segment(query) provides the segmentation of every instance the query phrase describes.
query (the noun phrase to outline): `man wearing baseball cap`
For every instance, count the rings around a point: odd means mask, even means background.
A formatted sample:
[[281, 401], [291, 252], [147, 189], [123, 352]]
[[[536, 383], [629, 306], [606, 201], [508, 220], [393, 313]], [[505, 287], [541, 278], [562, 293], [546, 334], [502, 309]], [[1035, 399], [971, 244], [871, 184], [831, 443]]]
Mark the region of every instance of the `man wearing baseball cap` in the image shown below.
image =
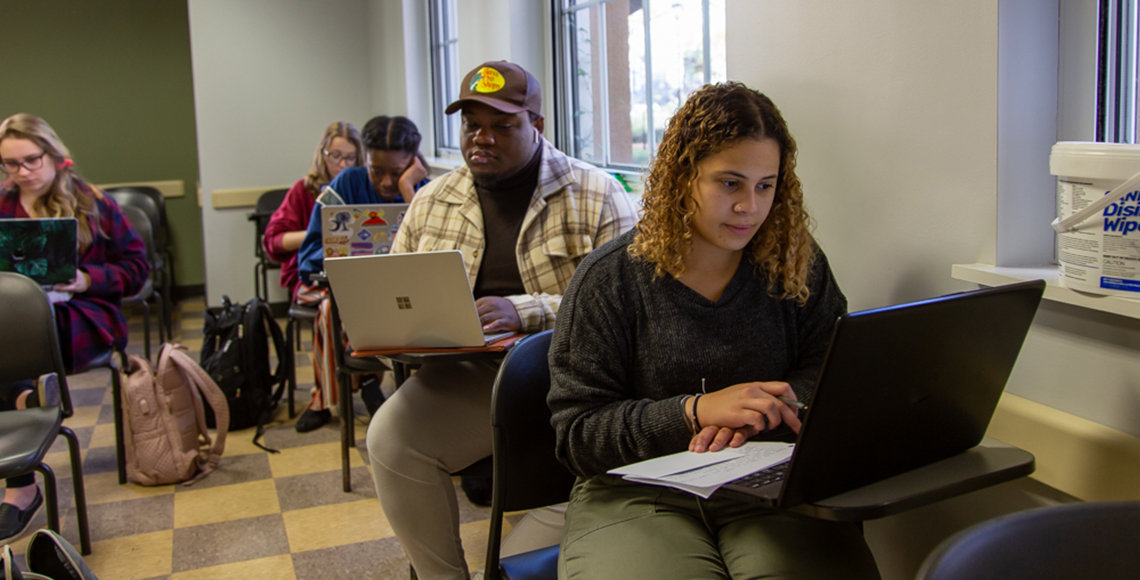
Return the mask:
[[[632, 200], [614, 178], [595, 167], [565, 155], [542, 137], [541, 89], [535, 77], [516, 64], [498, 60], [478, 66], [464, 77], [459, 98], [445, 109], [447, 114], [461, 113], [461, 149], [465, 165], [430, 182], [416, 194], [393, 244], [392, 253], [458, 249], [463, 253], [484, 332], [536, 332], [553, 327], [561, 297], [578, 263], [593, 249], [629, 230], [637, 219]], [[437, 362], [422, 365], [377, 411], [368, 429], [367, 444], [377, 493], [392, 528], [421, 579], [451, 578], [467, 579], [468, 573], [459, 536], [459, 519], [451, 474], [491, 455], [490, 399], [499, 361]]]

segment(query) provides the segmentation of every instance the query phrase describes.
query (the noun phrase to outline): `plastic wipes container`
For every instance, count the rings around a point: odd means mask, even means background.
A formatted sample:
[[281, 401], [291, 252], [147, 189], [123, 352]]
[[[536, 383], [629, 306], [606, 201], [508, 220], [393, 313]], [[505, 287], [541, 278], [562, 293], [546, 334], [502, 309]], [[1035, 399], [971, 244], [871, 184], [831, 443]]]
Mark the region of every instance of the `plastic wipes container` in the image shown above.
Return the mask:
[[1058, 233], [1059, 282], [1065, 287], [1092, 293], [1140, 298], [1140, 145], [1087, 142], [1057, 142], [1052, 149], [1050, 159], [1051, 174], [1057, 176], [1058, 218], [1051, 224]]

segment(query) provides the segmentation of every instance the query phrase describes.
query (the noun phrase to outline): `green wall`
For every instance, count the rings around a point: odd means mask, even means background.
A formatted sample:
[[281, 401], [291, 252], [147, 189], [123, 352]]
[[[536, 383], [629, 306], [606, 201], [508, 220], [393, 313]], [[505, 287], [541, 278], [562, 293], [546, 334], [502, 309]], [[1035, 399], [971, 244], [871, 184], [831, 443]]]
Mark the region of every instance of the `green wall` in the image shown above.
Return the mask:
[[201, 215], [197, 201], [198, 167], [188, 14], [185, 0], [120, 0], [39, 2], [0, 0], [0, 26], [3, 30], [0, 53], [0, 118], [18, 112], [34, 113], [48, 121], [71, 150], [78, 172], [93, 183], [182, 180], [187, 195], [166, 200], [172, 234], [175, 282], [179, 287], [203, 285], [204, 275]]

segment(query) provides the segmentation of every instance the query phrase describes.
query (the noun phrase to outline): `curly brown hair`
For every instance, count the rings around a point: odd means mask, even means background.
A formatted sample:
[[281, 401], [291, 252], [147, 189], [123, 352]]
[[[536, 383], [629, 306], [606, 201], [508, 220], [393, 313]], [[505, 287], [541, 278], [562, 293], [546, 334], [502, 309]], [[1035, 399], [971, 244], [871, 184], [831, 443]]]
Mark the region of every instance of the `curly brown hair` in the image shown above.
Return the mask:
[[685, 271], [684, 260], [691, 247], [694, 230], [692, 221], [697, 208], [692, 192], [699, 162], [743, 139], [774, 139], [779, 146], [780, 164], [775, 196], [770, 213], [744, 251], [766, 275], [773, 296], [781, 299], [792, 298], [803, 304], [808, 297], [807, 277], [817, 251], [810, 232], [812, 222], [804, 206], [802, 186], [795, 172], [797, 147], [779, 110], [768, 97], [738, 82], [708, 84], [693, 92], [669, 122], [657, 152], [646, 175], [642, 217], [636, 226], [637, 231], [629, 253], [655, 264], [657, 276], [679, 276]]

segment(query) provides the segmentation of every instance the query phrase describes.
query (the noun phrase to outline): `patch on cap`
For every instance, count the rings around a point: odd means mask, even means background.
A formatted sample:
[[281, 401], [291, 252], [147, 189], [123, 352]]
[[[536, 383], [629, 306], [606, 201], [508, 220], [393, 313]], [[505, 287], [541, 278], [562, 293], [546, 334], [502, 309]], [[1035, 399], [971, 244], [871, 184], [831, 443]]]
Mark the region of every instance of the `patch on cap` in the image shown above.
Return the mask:
[[485, 66], [479, 69], [470, 79], [469, 90], [479, 93], [492, 93], [497, 92], [505, 87], [506, 82], [502, 74], [494, 68]]

